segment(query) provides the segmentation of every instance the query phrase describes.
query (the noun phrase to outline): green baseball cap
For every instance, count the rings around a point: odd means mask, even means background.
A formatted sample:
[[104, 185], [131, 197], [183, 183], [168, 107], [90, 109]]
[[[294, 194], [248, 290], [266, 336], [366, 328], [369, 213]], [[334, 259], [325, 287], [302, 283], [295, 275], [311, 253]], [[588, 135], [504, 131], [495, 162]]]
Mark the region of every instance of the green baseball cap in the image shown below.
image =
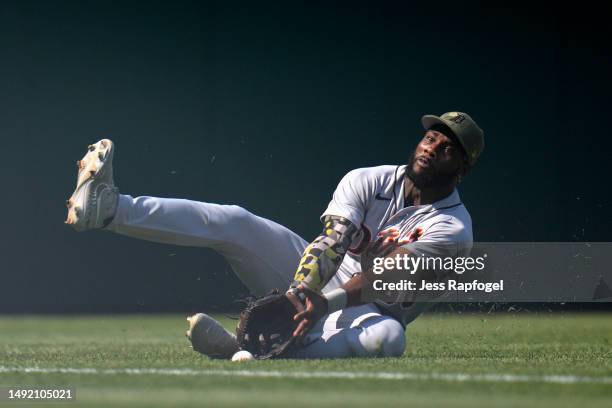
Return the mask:
[[427, 130], [433, 126], [439, 124], [449, 127], [461, 144], [467, 155], [470, 167], [472, 167], [484, 149], [484, 132], [468, 114], [461, 112], [447, 112], [438, 117], [434, 115], [424, 115], [421, 120], [423, 127]]

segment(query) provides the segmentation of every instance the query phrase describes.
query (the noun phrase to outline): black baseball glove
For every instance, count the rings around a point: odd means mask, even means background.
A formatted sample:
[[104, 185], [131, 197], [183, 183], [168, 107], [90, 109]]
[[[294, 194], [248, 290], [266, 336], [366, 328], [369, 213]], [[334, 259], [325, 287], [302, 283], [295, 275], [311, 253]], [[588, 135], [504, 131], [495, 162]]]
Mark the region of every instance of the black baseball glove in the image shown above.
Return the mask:
[[258, 360], [286, 357], [295, 347], [295, 340], [292, 334], [298, 325], [293, 318], [296, 313], [303, 310], [303, 305], [296, 295], [289, 294], [280, 294], [276, 289], [269, 294], [260, 298], [250, 301], [245, 309], [241, 312], [239, 321], [236, 331], [238, 344], [241, 350], [247, 350]]

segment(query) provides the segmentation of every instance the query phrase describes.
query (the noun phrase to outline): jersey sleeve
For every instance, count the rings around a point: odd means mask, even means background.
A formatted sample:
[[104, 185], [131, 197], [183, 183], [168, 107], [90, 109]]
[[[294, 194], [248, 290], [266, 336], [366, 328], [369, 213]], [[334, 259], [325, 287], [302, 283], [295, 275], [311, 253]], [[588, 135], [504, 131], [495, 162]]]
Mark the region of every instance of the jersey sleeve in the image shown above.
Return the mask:
[[338, 185], [327, 208], [321, 217], [321, 221], [327, 216], [339, 216], [347, 219], [356, 226], [360, 226], [364, 219], [367, 207], [368, 198], [372, 196], [373, 183], [368, 176], [367, 169], [357, 169], [351, 171], [344, 176]]

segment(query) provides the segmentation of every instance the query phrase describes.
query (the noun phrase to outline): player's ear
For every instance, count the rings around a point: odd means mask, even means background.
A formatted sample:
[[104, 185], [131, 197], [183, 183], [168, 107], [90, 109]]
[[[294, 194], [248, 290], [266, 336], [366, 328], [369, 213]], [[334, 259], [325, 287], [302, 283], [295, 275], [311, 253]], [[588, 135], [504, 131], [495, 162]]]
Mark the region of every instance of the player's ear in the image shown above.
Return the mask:
[[463, 180], [470, 169], [470, 166], [468, 161], [466, 157], [462, 163], [458, 171], [457, 176], [457, 183], [459, 183]]

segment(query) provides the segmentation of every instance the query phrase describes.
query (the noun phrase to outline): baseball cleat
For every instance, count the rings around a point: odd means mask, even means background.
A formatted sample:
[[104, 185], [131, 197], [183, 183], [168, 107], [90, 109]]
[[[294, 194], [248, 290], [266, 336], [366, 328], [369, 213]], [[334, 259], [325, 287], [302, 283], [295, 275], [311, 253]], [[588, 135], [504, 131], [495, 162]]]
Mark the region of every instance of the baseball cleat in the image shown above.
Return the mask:
[[238, 351], [239, 347], [235, 336], [226, 330], [221, 324], [211, 317], [203, 313], [199, 313], [187, 318], [189, 324], [189, 328], [186, 333], [186, 336], [191, 342], [193, 349], [212, 358], [229, 359]]
[[77, 161], [78, 173], [76, 188], [71, 197], [67, 200], [68, 214], [65, 223], [70, 225], [77, 231], [106, 227], [112, 220], [116, 212], [119, 195], [118, 190], [114, 185], [112, 164], [114, 148], [112, 141], [108, 139], [103, 139], [96, 143], [88, 146], [88, 151], [82, 159]]

